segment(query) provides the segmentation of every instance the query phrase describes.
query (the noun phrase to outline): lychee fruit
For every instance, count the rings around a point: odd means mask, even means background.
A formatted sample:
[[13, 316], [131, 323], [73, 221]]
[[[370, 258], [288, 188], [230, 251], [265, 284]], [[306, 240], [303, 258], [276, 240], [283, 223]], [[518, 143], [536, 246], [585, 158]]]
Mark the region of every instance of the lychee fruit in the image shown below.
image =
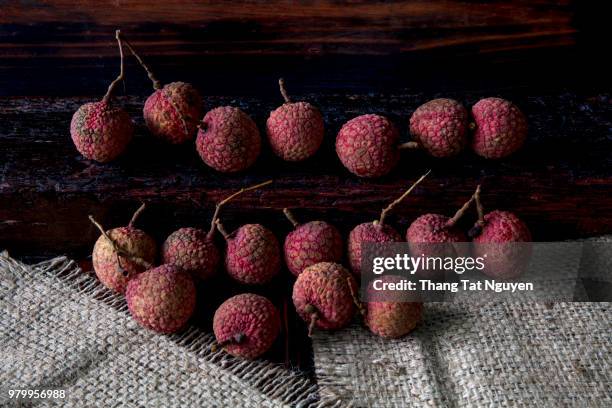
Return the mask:
[[75, 113], [72, 118], [70, 128], [71, 137], [75, 146], [80, 153], [88, 159], [103, 163], [111, 161], [123, 153], [133, 136], [134, 128], [131, 118], [123, 109], [112, 104], [113, 95], [117, 86], [124, 78], [124, 58], [122, 44], [119, 30], [117, 30], [116, 35], [121, 57], [120, 74], [110, 85], [106, 93], [101, 101], [83, 104]]
[[245, 113], [236, 107], [226, 106], [213, 109], [207, 113], [201, 123], [196, 142], [196, 146], [200, 156], [207, 165], [220, 172], [229, 173], [242, 171], [254, 164], [261, 150], [261, 138], [255, 122]]
[[348, 255], [351, 272], [357, 276], [360, 276], [361, 270], [361, 265], [362, 249], [363, 243], [377, 243], [402, 242], [402, 237], [396, 229], [384, 223], [385, 219], [388, 212], [405, 198], [429, 173], [428, 172], [422, 176], [407, 190], [397, 199], [382, 210], [379, 220], [363, 223], [356, 226], [350, 233], [348, 239]]
[[168, 236], [162, 247], [162, 259], [164, 264], [172, 264], [189, 273], [194, 277], [202, 279], [207, 279], [215, 275], [221, 258], [220, 252], [214, 241], [214, 233], [216, 229], [216, 222], [219, 216], [221, 208], [227, 203], [242, 193], [262, 187], [271, 183], [271, 180], [266, 182], [242, 189], [234, 193], [217, 203], [211, 222], [210, 230], [206, 231], [196, 228], [188, 227], [179, 229]]
[[144, 105], [143, 114], [146, 125], [152, 134], [160, 139], [173, 144], [178, 144], [193, 140], [197, 130], [197, 125], [203, 114], [202, 98], [198, 92], [191, 84], [183, 82], [173, 82], [162, 86], [161, 82], [157, 80], [153, 73], [127, 40], [123, 38], [126, 46], [135, 57], [146, 72], [153, 84], [154, 92], [147, 99]]
[[399, 131], [388, 118], [374, 114], [365, 114], [352, 119], [343, 125], [336, 138], [336, 151], [341, 162], [350, 172], [358, 176], [372, 178], [385, 175], [393, 169], [399, 160]]
[[327, 222], [321, 221], [313, 221], [303, 224], [299, 224], [288, 209], [283, 209], [285, 215], [293, 225], [295, 229], [287, 235], [284, 244], [284, 249], [285, 261], [288, 268], [293, 274], [297, 276], [306, 268], [314, 264], [322, 262], [340, 262], [343, 254], [343, 244], [341, 235], [337, 228]]
[[222, 225], [218, 222], [218, 229], [225, 238], [227, 243], [225, 262], [227, 272], [233, 279], [243, 284], [252, 285], [261, 285], [268, 282], [279, 273], [281, 266], [281, 258], [278, 240], [272, 232], [260, 224], [246, 224], [230, 235], [225, 231]]
[[133, 227], [139, 215], [144, 208], [144, 203], [135, 213], [127, 226], [115, 228], [107, 231], [90, 216], [91, 222], [100, 230], [101, 234], [94, 246], [92, 256], [93, 268], [98, 278], [103, 285], [116, 292], [123, 294], [130, 279], [152, 267], [157, 257], [157, 245], [153, 238], [141, 230]]
[[279, 312], [269, 299], [256, 294], [244, 293], [230, 298], [220, 305], [214, 314], [213, 323], [213, 329], [217, 342], [230, 354], [236, 357], [248, 359], [255, 359], [270, 349], [279, 333], [281, 324]]
[[284, 81], [280, 78], [279, 83], [281, 93], [285, 99], [285, 103], [272, 112], [267, 120], [266, 127], [268, 139], [273, 152], [283, 160], [293, 162], [302, 161], [314, 155], [321, 145], [324, 137], [324, 123], [322, 115], [317, 108], [307, 102], [292, 102], [287, 93], [284, 86]]
[[349, 272], [341, 264], [326, 262], [322, 262], [306, 268], [297, 278], [294, 284], [292, 298], [297, 312], [302, 319], [309, 324], [309, 335], [311, 335], [315, 327], [326, 330], [339, 329], [349, 324], [356, 311], [356, 302], [357, 284]]
[[[365, 323], [372, 333], [384, 338], [400, 338], [412, 331], [422, 319], [423, 304], [420, 302], [409, 302], [404, 300], [393, 291], [389, 290], [375, 291], [372, 283], [368, 288], [368, 298], [365, 307]], [[402, 279], [400, 276], [392, 275], [384, 275], [375, 279], [377, 279], [386, 284], [391, 283], [399, 284]]]
[[472, 112], [473, 122], [470, 126], [474, 129], [472, 140], [472, 148], [478, 155], [490, 159], [495, 159], [507, 157], [518, 150], [524, 144], [527, 134], [527, 122], [526, 118], [519, 108], [511, 102], [500, 98], [485, 98], [477, 102], [472, 108]]
[[509, 279], [515, 278], [522, 274], [528, 265], [532, 250], [531, 245], [532, 237], [527, 225], [512, 212], [496, 210], [485, 215], [480, 199], [480, 189], [478, 188], [475, 197], [479, 218], [469, 234], [473, 239], [473, 256], [486, 258], [483, 273], [494, 278]]
[[453, 99], [439, 98], [430, 101], [418, 107], [412, 115], [410, 119], [410, 132], [418, 145], [428, 151], [432, 156], [440, 158], [454, 156], [461, 152], [465, 146], [467, 141], [468, 115], [467, 111], [463, 105]]
[[135, 320], [143, 326], [160, 333], [173, 333], [183, 328], [195, 310], [196, 302], [196, 289], [192, 277], [187, 273], [171, 265], [163, 265], [148, 270], [136, 276], [127, 283], [126, 298], [129, 311]]

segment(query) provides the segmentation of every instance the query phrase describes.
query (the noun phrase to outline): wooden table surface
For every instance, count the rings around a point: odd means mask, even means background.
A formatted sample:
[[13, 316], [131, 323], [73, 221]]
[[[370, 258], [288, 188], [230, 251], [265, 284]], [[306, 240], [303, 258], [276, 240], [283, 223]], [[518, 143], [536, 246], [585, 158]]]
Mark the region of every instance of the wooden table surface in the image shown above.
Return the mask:
[[[336, 2], [314, 1], [303, 7], [283, 2], [165, 2], [161, 6], [141, 1], [114, 3], [54, 1], [23, 3], [0, 0], [0, 247], [27, 261], [64, 254], [80, 260], [87, 270], [91, 248], [98, 234], [86, 217], [91, 213], [108, 228], [124, 224], [142, 200], [150, 205], [139, 224], [160, 241], [179, 226], [208, 226], [215, 202], [243, 186], [273, 178], [273, 185], [238, 198], [224, 209], [221, 219], [232, 229], [246, 222], [263, 222], [282, 239], [291, 228], [280, 209], [291, 206], [300, 220], [325, 219], [335, 223], [345, 235], [356, 224], [376, 218], [379, 211], [428, 168], [433, 173], [388, 219], [403, 232], [413, 219], [426, 212], [452, 213], [482, 182], [485, 207], [512, 210], [527, 222], [537, 241], [562, 240], [612, 233], [611, 166], [612, 125], [609, 63], [602, 59], [603, 40], [597, 11], [565, 1], [507, 2], [357, 2], [348, 6]], [[283, 163], [265, 146], [256, 166], [239, 175], [221, 175], [203, 165], [192, 144], [170, 148], [151, 139], [143, 125], [140, 109], [151, 87], [132, 59], [127, 60], [127, 80], [120, 99], [138, 125], [136, 138], [125, 155], [115, 162], [101, 166], [83, 159], [74, 149], [69, 136], [69, 119], [81, 103], [98, 99], [116, 74], [118, 61], [113, 32], [120, 27], [165, 81], [180, 79], [194, 83], [204, 94], [206, 108], [229, 104], [242, 107], [262, 128], [269, 112], [282, 102], [275, 83], [282, 74], [294, 99], [304, 99], [318, 106], [326, 118], [326, 139], [320, 153], [301, 164]], [[334, 152], [335, 133], [346, 120], [369, 111], [388, 115], [398, 125], [406, 141], [408, 117], [418, 105], [438, 96], [454, 97], [469, 106], [483, 96], [502, 96], [514, 101], [527, 115], [530, 128], [526, 147], [508, 159], [489, 162], [468, 152], [452, 160], [434, 159], [420, 152], [403, 152], [400, 164], [390, 176], [375, 180], [356, 179], [342, 167]], [[309, 367], [308, 346], [288, 300], [292, 278], [286, 273], [263, 291], [288, 313], [289, 336], [283, 336], [271, 354], [271, 359]], [[218, 288], [230, 286], [223, 276], [199, 289], [206, 300], [196, 321], [208, 326], [211, 309], [223, 299]], [[232, 286], [234, 293], [245, 289]]]

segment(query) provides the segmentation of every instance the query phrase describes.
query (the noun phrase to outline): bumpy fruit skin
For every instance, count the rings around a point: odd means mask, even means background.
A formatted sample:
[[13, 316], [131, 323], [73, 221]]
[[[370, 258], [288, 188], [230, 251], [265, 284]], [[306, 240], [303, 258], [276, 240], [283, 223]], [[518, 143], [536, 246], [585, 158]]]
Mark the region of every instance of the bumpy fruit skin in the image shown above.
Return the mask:
[[164, 264], [172, 264], [189, 273], [194, 277], [202, 279], [207, 279], [215, 275], [220, 262], [220, 254], [218, 249], [212, 239], [207, 236], [207, 232], [200, 229], [187, 227], [188, 228], [181, 228], [169, 235], [162, 247], [162, 260]]
[[203, 128], [199, 130], [196, 142], [197, 149], [203, 161], [209, 166], [220, 172], [229, 173], [245, 170], [255, 162], [261, 150], [261, 138], [256, 125], [250, 117], [238, 108], [227, 106], [216, 108], [208, 112], [203, 119]]
[[345, 123], [339, 132], [336, 139], [336, 151], [341, 162], [349, 171], [358, 176], [371, 178], [383, 176], [390, 172], [399, 160], [399, 151], [398, 146], [399, 132], [389, 119], [375, 114], [366, 114], [355, 118]]
[[348, 239], [348, 252], [349, 264], [352, 272], [356, 277], [361, 275], [361, 268], [362, 244], [366, 242], [377, 243], [399, 242], [403, 241], [401, 235], [392, 227], [385, 224], [381, 225], [379, 223], [369, 222], [357, 225], [350, 233]]
[[[213, 320], [213, 329], [217, 342], [224, 345], [224, 349], [230, 354], [236, 357], [248, 359], [255, 359], [270, 349], [280, 331], [280, 315], [275, 306], [267, 298], [255, 294], [248, 293], [235, 296], [227, 300], [216, 310]], [[240, 342], [232, 342], [238, 335]]]
[[281, 265], [281, 258], [278, 240], [271, 231], [259, 224], [246, 224], [238, 229], [234, 236], [230, 237], [227, 241], [227, 249], [225, 262], [227, 271], [230, 276], [242, 284], [255, 285], [265, 284], [279, 273]]
[[[368, 298], [376, 300], [366, 302], [366, 309], [365, 322], [370, 331], [379, 336], [385, 338], [400, 338], [412, 331], [417, 325], [421, 321], [423, 308], [423, 304], [419, 302], [411, 302], [401, 301], [401, 297], [389, 290], [385, 291], [377, 291], [376, 295], [371, 293], [374, 289], [372, 283], [368, 289]], [[395, 275], [384, 275], [375, 279], [379, 279], [384, 283], [399, 283], [402, 278]]]
[[455, 100], [444, 98], [439, 98], [428, 102], [417, 108], [410, 119], [410, 131], [415, 140], [434, 157], [450, 157], [456, 155], [462, 151], [466, 144], [467, 140], [468, 114], [464, 106]]
[[126, 298], [129, 310], [134, 319], [143, 326], [160, 333], [173, 333], [183, 328], [193, 313], [196, 303], [196, 291], [192, 276], [172, 265], [162, 265], [139, 274], [127, 283]]
[[332, 225], [326, 222], [320, 221], [314, 221], [300, 225], [293, 231], [287, 235], [284, 245], [284, 253], [287, 266], [292, 273], [297, 276], [306, 268], [314, 264], [321, 262], [337, 262], [341, 261], [343, 253], [343, 244], [340, 232]]
[[[125, 293], [126, 287], [129, 280], [138, 274], [144, 272], [145, 268], [130, 260], [122, 256], [118, 256], [111, 244], [104, 236], [100, 235], [94, 246], [92, 254], [93, 268], [100, 281], [107, 287], [121, 294]], [[154, 239], [141, 230], [131, 227], [120, 227], [107, 231], [107, 235], [123, 250], [132, 255], [138, 257], [151, 264], [154, 264], [157, 256], [157, 247]], [[127, 276], [123, 276], [123, 271], [127, 272]]]
[[421, 216], [414, 220], [407, 230], [406, 237], [406, 241], [410, 243], [425, 243], [438, 244], [456, 242], [467, 242], [467, 238], [465, 234], [455, 226], [446, 228], [446, 223], [451, 219], [443, 215], [430, 213]]
[[523, 113], [512, 102], [499, 98], [486, 98], [477, 102], [472, 108], [472, 115], [475, 126], [472, 143], [473, 150], [479, 155], [486, 158], [493, 159], [503, 158], [508, 156], [517, 151], [523, 144], [527, 135], [527, 121]]
[[274, 153], [284, 160], [293, 162], [305, 160], [315, 154], [321, 145], [324, 137], [324, 123], [322, 115], [317, 108], [306, 102], [296, 102], [294, 103], [286, 103], [271, 112], [266, 124], [267, 135], [271, 147]]
[[111, 105], [102, 101], [83, 104], [73, 115], [70, 128], [71, 137], [78, 151], [88, 159], [104, 163], [111, 161], [123, 153], [131, 140], [134, 132], [134, 128], [131, 118], [123, 109]]
[[190, 83], [178, 82], [173, 82], [166, 85], [161, 89], [156, 90], [146, 101], [143, 109], [143, 113], [146, 125], [153, 135], [170, 143], [175, 144], [179, 144], [192, 140], [195, 136], [197, 128], [197, 124], [203, 114], [202, 98], [195, 88]]
[[311, 321], [312, 313], [309, 309], [313, 307], [318, 316], [315, 326], [321, 329], [330, 330], [338, 329], [348, 325], [355, 313], [356, 309], [352, 293], [357, 293], [357, 286], [353, 277], [342, 265], [336, 263], [322, 262], [306, 268], [297, 278], [293, 288], [293, 302], [300, 317], [307, 323]]
[[483, 272], [487, 275], [495, 278], [510, 279], [517, 277], [525, 270], [531, 255], [531, 244], [520, 244], [512, 245], [512, 243], [529, 243], [533, 240], [527, 225], [514, 214], [510, 212], [496, 210], [484, 215], [484, 224], [479, 235], [473, 239], [473, 257], [483, 257], [486, 253], [485, 268]]

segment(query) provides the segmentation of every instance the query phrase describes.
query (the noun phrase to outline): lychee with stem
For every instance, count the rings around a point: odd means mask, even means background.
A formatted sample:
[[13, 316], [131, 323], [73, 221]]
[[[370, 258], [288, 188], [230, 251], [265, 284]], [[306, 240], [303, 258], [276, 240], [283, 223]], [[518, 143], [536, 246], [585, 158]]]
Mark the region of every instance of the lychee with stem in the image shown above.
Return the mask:
[[87, 103], [81, 106], [74, 114], [71, 121], [70, 129], [71, 137], [76, 148], [85, 158], [102, 163], [110, 162], [123, 153], [133, 136], [134, 130], [133, 122], [127, 112], [113, 103], [114, 93], [118, 85], [124, 78], [124, 57], [122, 43], [119, 30], [116, 30], [116, 38], [120, 53], [120, 74], [110, 85], [101, 101]]
[[333, 330], [342, 328], [349, 324], [357, 309], [356, 302], [357, 284], [349, 272], [341, 264], [326, 262], [322, 262], [306, 268], [297, 278], [294, 284], [292, 297], [294, 305], [298, 314], [308, 325], [309, 337], [315, 328], [326, 330]]
[[200, 124], [196, 142], [197, 151], [205, 164], [222, 173], [232, 173], [245, 170], [254, 164], [261, 151], [261, 137], [255, 123], [248, 115], [238, 108], [230, 106], [224, 106], [213, 109], [206, 114]]
[[439, 98], [430, 101], [418, 107], [412, 115], [410, 119], [410, 132], [416, 143], [410, 146], [423, 148], [430, 154], [435, 157], [442, 158], [454, 156], [460, 153], [467, 143], [468, 129], [468, 113], [464, 106], [455, 100], [446, 98]]
[[287, 235], [284, 244], [284, 252], [285, 262], [288, 268], [293, 274], [297, 276], [306, 268], [314, 264], [322, 262], [340, 262], [343, 255], [343, 244], [341, 235], [336, 227], [324, 221], [312, 221], [304, 224], [300, 224], [286, 207], [283, 211], [288, 220], [293, 224], [294, 230]]
[[176, 332], [183, 328], [195, 310], [196, 302], [196, 289], [192, 277], [187, 273], [171, 265], [163, 265], [148, 270], [136, 276], [127, 283], [126, 298], [129, 312], [139, 324], [154, 331], [167, 334]]
[[469, 233], [473, 240], [473, 257], [482, 257], [486, 259], [483, 273], [494, 278], [509, 279], [516, 278], [524, 272], [530, 260], [532, 236], [526, 224], [512, 212], [496, 210], [485, 214], [480, 197], [480, 185], [475, 194], [475, 201], [479, 219]]
[[219, 265], [221, 258], [220, 252], [214, 240], [214, 233], [216, 229], [216, 221], [218, 220], [221, 208], [230, 201], [245, 192], [254, 190], [267, 185], [272, 181], [267, 181], [262, 183], [242, 189], [225, 198], [216, 204], [215, 211], [211, 220], [210, 230], [206, 231], [198, 228], [188, 227], [178, 229], [168, 236], [162, 247], [162, 259], [164, 264], [172, 264], [200, 279], [207, 279], [215, 275]]
[[233, 279], [243, 284], [252, 285], [262, 285], [268, 282], [279, 273], [281, 266], [281, 255], [278, 240], [270, 230], [259, 224], [247, 224], [230, 234], [226, 231], [221, 223], [217, 220], [217, 227], [226, 240], [227, 245], [225, 259], [226, 270]]
[[321, 145], [324, 137], [324, 123], [322, 115], [317, 108], [307, 102], [292, 102], [286, 91], [283, 79], [279, 79], [279, 87], [285, 103], [270, 113], [266, 123], [267, 136], [273, 152], [283, 160], [293, 162], [302, 161], [314, 155]]
[[361, 270], [362, 247], [364, 243], [378, 243], [401, 242], [402, 238], [398, 231], [391, 226], [385, 224], [385, 219], [390, 210], [392, 209], [410, 194], [416, 186], [422, 182], [429, 173], [429, 171], [422, 176], [408, 189], [399, 197], [382, 210], [379, 219], [372, 222], [368, 222], [357, 225], [350, 233], [348, 239], [348, 256], [351, 272], [356, 276], [360, 276]]
[[199, 121], [203, 114], [202, 98], [194, 86], [185, 82], [172, 82], [162, 86], [161, 82], [155, 77], [152, 71], [134, 49], [128, 41], [124, 39], [125, 44], [145, 71], [152, 82], [154, 91], [144, 103], [143, 114], [146, 125], [150, 132], [158, 138], [172, 144], [180, 144], [194, 139]]
[[236, 357], [248, 359], [255, 359], [269, 350], [279, 333], [281, 324], [279, 311], [265, 296], [249, 293], [234, 296], [225, 301], [216, 311], [213, 318], [213, 329], [218, 345], [224, 348], [226, 352]]
[[135, 212], [127, 226], [115, 228], [107, 231], [90, 215], [89, 219], [101, 233], [94, 246], [92, 253], [93, 268], [98, 278], [103, 285], [116, 292], [123, 294], [130, 279], [148, 269], [152, 268], [157, 256], [157, 246], [155, 240], [146, 233], [134, 226], [145, 206], [144, 204]]
[[497, 159], [506, 157], [519, 150], [526, 140], [527, 132], [527, 121], [525, 116], [516, 105], [509, 101], [499, 98], [485, 98], [477, 102], [472, 108], [472, 113], [473, 123], [469, 124], [473, 131], [472, 140], [472, 149], [479, 155], [485, 158], [492, 159]]

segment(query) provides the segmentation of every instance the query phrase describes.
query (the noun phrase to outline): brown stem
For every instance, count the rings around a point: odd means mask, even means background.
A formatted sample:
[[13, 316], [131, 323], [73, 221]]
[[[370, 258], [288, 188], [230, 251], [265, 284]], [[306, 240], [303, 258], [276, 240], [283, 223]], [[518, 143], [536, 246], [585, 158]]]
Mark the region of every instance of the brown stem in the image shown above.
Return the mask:
[[126, 46], [134, 57], [136, 58], [139, 64], [144, 69], [147, 74], [153, 85], [154, 90], [158, 90], [162, 88], [161, 82], [155, 77], [153, 73], [150, 69], [145, 63], [143, 59], [139, 56], [129, 42], [125, 37], [121, 36]]
[[350, 293], [354, 303], [358, 310], [361, 315], [365, 317], [366, 313], [366, 311], [363, 305], [363, 304], [355, 292], [352, 283], [352, 279], [351, 277], [347, 277], [347, 283], [349, 287]]
[[421, 149], [422, 147], [419, 142], [413, 141], [410, 141], [403, 143], [398, 146], [398, 149], [402, 150], [405, 149]]
[[228, 345], [236, 344], [240, 344], [243, 343], [246, 338], [246, 334], [241, 332], [236, 334], [221, 342], [212, 345], [211, 350], [211, 351], [215, 352], [216, 351], [220, 348], [222, 348]]
[[122, 41], [120, 37], [120, 30], [116, 30], [115, 36], [118, 44], [120, 55], [120, 73], [118, 77], [110, 84], [105, 95], [102, 100], [103, 103], [109, 103], [114, 91], [119, 83], [124, 80], [124, 56], [122, 44]]
[[398, 198], [391, 203], [385, 208], [382, 211], [378, 223], [379, 225], [383, 225], [385, 218], [389, 211], [402, 201], [405, 197], [409, 195], [415, 187], [427, 177], [431, 171], [430, 169], [428, 172], [423, 175], [407, 190]]
[[445, 225], [445, 228], [451, 228], [456, 225], [456, 224], [465, 214], [473, 202], [474, 200], [474, 194], [473, 194], [468, 201], [466, 201], [460, 209], [455, 213], [453, 217], [448, 220]]
[[146, 207], [146, 203], [143, 202], [139, 208], [135, 211], [128, 225], [129, 227], [133, 227], [133, 226], [139, 217]]
[[238, 191], [225, 198], [221, 201], [216, 204], [215, 211], [211, 220], [211, 226], [208, 233], [208, 239], [212, 238], [216, 226], [218, 230], [218, 226], [217, 219], [218, 221], [220, 211], [222, 206], [236, 197], [248, 191], [251, 191], [262, 187], [271, 184], [273, 180], [269, 180], [262, 183], [241, 189]]
[[468, 233], [469, 237], [473, 238], [480, 235], [485, 224], [484, 217], [484, 210], [480, 198], [481, 187], [482, 186], [478, 185], [476, 191], [473, 196], [475, 202], [478, 215], [478, 220], [472, 228]]
[[291, 103], [291, 100], [287, 92], [285, 87], [285, 83], [283, 78], [280, 78], [278, 82], [279, 82], [279, 86], [280, 92], [283, 97], [285, 101], [285, 103]]
[[319, 320], [319, 313], [313, 305], [309, 304], [308, 303], [305, 307], [305, 312], [309, 314], [310, 316], [310, 320], [308, 328], [308, 336], [311, 337], [315, 328], [317, 320]]
[[94, 219], [92, 215], [89, 215], [89, 219], [92, 223], [101, 233], [108, 241], [111, 245], [114, 251], [119, 255], [130, 260], [131, 261], [146, 269], [152, 268], [152, 264], [137, 256], [131, 254], [126, 251], [118, 246], [115, 241], [111, 239], [103, 227]]
[[229, 240], [230, 235], [219, 220], [217, 220], [216, 223], [216, 228], [226, 240]]
[[289, 221], [290, 221], [294, 228], [296, 228], [299, 226], [299, 222], [296, 220], [294, 216], [288, 208], [284, 208], [283, 211], [284, 214]]

